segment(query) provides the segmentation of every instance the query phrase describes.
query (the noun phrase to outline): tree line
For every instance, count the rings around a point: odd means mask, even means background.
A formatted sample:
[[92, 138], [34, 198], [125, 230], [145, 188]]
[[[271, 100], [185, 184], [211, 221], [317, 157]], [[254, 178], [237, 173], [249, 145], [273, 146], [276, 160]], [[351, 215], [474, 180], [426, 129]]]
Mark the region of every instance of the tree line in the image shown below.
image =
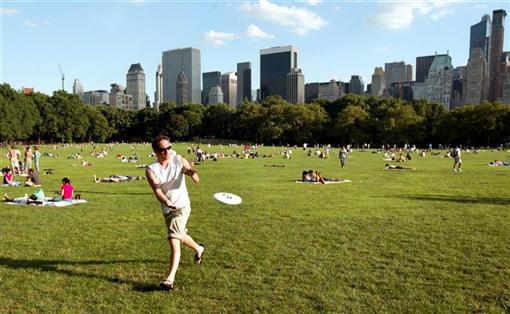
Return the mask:
[[279, 97], [269, 97], [261, 103], [245, 102], [236, 109], [224, 104], [205, 106], [198, 104], [188, 104], [178, 107], [173, 103], [163, 103], [158, 110], [150, 108], [138, 111], [120, 109], [105, 105], [93, 106], [83, 104], [78, 96], [62, 91], [55, 91], [51, 96], [40, 93], [26, 95], [13, 89], [7, 84], [1, 84], [0, 89], [0, 141], [71, 142], [147, 141], [157, 134], [168, 134], [174, 140], [188, 140], [200, 138], [228, 139], [270, 144], [330, 143], [341, 145], [369, 143], [373, 145], [410, 143], [418, 145], [439, 144], [463, 144], [473, 146], [492, 146], [510, 142], [510, 107], [499, 103], [484, 102], [479, 105], [467, 105], [448, 111], [441, 105], [423, 100], [409, 102], [400, 99], [368, 97], [351, 94], [332, 102], [322, 100], [309, 104], [290, 104]]

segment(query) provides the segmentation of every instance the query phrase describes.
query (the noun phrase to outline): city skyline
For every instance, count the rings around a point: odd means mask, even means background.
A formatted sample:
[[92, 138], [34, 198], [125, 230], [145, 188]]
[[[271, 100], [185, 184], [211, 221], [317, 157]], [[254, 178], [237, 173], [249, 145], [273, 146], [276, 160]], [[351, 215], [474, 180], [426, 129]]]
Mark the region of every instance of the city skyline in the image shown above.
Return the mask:
[[[298, 2], [195, 2], [189, 3], [160, 1], [152, 2], [137, 1], [118, 3], [101, 3], [84, 1], [29, 3], [5, 0], [1, 9], [2, 27], [2, 61], [1, 80], [16, 89], [27, 86], [48, 94], [61, 88], [59, 63], [66, 76], [65, 89], [71, 93], [74, 79], [79, 79], [85, 91], [101, 89], [107, 90], [112, 83], [125, 84], [125, 75], [131, 64], [140, 63], [146, 75], [146, 92], [154, 102], [155, 81], [154, 77], [163, 52], [173, 49], [191, 47], [201, 49], [201, 72], [219, 71], [223, 73], [235, 71], [238, 62], [252, 62], [252, 89], [260, 88], [260, 50], [278, 46], [293, 45], [299, 52], [299, 67], [305, 75], [305, 82], [327, 82], [332, 79], [348, 82], [352, 75], [360, 75], [366, 84], [370, 83], [374, 69], [387, 63], [403, 61], [415, 67], [415, 59], [419, 56], [450, 53], [454, 66], [466, 65], [469, 57], [470, 26], [481, 21], [482, 16], [498, 9], [510, 9], [504, 1], [469, 2], [465, 1], [436, 3], [429, 1], [380, 2], [316, 1]], [[504, 51], [508, 51], [509, 31], [505, 35]], [[188, 19], [195, 15], [201, 19]]]

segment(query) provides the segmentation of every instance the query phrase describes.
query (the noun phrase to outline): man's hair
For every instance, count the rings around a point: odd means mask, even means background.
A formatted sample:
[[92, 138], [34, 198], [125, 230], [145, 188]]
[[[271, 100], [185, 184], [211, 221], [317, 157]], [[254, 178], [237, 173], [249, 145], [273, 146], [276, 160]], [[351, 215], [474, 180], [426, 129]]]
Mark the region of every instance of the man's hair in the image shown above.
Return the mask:
[[158, 135], [160, 136], [155, 137], [152, 141], [151, 145], [153, 150], [154, 151], [156, 152], [159, 148], [158, 143], [163, 140], [166, 140], [170, 142], [170, 138], [168, 136], [162, 135]]

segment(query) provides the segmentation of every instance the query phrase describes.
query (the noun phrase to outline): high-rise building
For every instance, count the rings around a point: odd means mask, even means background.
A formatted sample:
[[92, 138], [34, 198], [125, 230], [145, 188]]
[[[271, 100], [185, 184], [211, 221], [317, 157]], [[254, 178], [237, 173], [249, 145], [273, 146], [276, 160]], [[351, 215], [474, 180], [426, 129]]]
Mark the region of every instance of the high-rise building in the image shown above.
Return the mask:
[[350, 93], [361, 95], [364, 95], [364, 83], [362, 77], [358, 75], [352, 75], [350, 81]]
[[467, 64], [465, 72], [464, 97], [464, 104], [480, 104], [482, 100], [487, 99], [488, 85], [488, 65], [485, 56], [481, 47], [475, 47], [472, 51]]
[[74, 79], [73, 88], [73, 94], [77, 95], [81, 98], [83, 97], [83, 93], [84, 93], [83, 87], [79, 79]]
[[109, 103], [109, 92], [105, 90], [97, 90], [93, 91], [85, 91], [82, 99], [83, 103], [93, 105], [108, 105]]
[[460, 106], [464, 105], [464, 88], [465, 80], [466, 66], [460, 66], [453, 69], [452, 80], [452, 93], [450, 103], [450, 109], [454, 109]]
[[405, 82], [412, 81], [412, 65], [406, 65], [404, 61], [399, 62], [385, 63], [385, 67], [384, 71], [385, 77], [385, 84], [389, 87], [391, 83], [400, 82]]
[[417, 57], [416, 60], [416, 82], [425, 82], [425, 80], [427, 76], [433, 61], [435, 57], [435, 55], [431, 55], [429, 56], [425, 56]]
[[154, 108], [158, 110], [159, 110], [159, 107], [162, 102], [163, 98], [163, 91], [162, 72], [162, 65], [158, 65], [155, 78], [156, 80], [154, 100]]
[[213, 105], [217, 104], [224, 103], [223, 93], [221, 87], [218, 85], [217, 85], [210, 88], [209, 91], [208, 97], [207, 97], [209, 101], [208, 103], [209, 105]]
[[482, 17], [480, 22], [471, 26], [470, 31], [470, 46], [469, 55], [471, 56], [475, 48], [480, 48], [482, 52], [487, 63], [489, 62], [490, 40], [491, 34], [491, 20], [490, 16], [486, 14]]
[[501, 71], [501, 60], [503, 52], [504, 38], [504, 22], [506, 15], [506, 10], [494, 10], [493, 13], [491, 33], [490, 51], [489, 66], [489, 85], [488, 100], [495, 101], [501, 97], [500, 75]]
[[[318, 93], [317, 98], [326, 100], [330, 102], [332, 102], [342, 97], [342, 89], [341, 89], [335, 79], [331, 79], [330, 82], [322, 83], [319, 84]], [[306, 87], [305, 89], [305, 97], [306, 95]]]
[[223, 94], [223, 99], [225, 104], [229, 104], [231, 106], [235, 108], [237, 105], [237, 77], [236, 72], [228, 72], [221, 75], [221, 87]]
[[446, 109], [450, 109], [450, 103], [452, 95], [452, 89], [453, 69], [451, 57], [447, 54], [445, 55], [436, 55], [427, 76], [426, 83], [426, 99], [432, 102], [435, 102], [443, 105]]
[[244, 62], [242, 63], [237, 63], [237, 104], [242, 104], [245, 99], [251, 102], [252, 101], [251, 88], [251, 62]]
[[263, 100], [269, 96], [277, 95], [285, 98], [287, 94], [286, 88], [287, 84], [287, 74], [294, 68], [298, 68], [298, 51], [292, 46], [282, 46], [280, 47], [276, 47], [260, 50], [260, 78], [261, 100]]
[[385, 73], [382, 67], [376, 67], [372, 76], [372, 84], [370, 94], [372, 96], [378, 97], [382, 96], [385, 88]]
[[212, 71], [214, 72], [206, 72], [202, 74], [203, 84], [203, 92], [202, 103], [205, 105], [209, 104], [209, 100], [208, 97], [210, 89], [216, 86], [220, 86], [221, 89], [221, 72], [217, 71]]
[[502, 54], [501, 71], [500, 77], [501, 89], [501, 96], [500, 101], [505, 104], [510, 104], [510, 52], [505, 52]]
[[117, 108], [124, 109], [133, 109], [133, 96], [125, 93], [124, 87], [118, 84], [113, 83], [115, 84], [111, 84], [111, 88], [109, 96], [109, 102], [110, 106]]
[[145, 80], [145, 75], [142, 68], [140, 63], [136, 63], [131, 65], [126, 76], [126, 93], [133, 96], [133, 109], [140, 110], [146, 108], [146, 103]]
[[187, 98], [188, 102], [197, 103], [201, 103], [201, 67], [200, 50], [195, 48], [191, 48], [176, 49], [163, 52], [162, 56], [163, 84], [163, 101], [168, 101], [177, 102], [177, 85], [178, 75], [182, 72], [184, 72], [186, 76], [188, 85], [188, 91]]
[[304, 76], [300, 68], [294, 68], [287, 74], [286, 81], [286, 89], [287, 93], [285, 99], [290, 103], [296, 104], [301, 103], [301, 104], [305, 102]]
[[181, 106], [189, 102], [188, 99], [188, 80], [186, 75], [184, 71], [181, 71], [178, 76], [176, 90], [177, 98], [176, 102], [177, 106]]

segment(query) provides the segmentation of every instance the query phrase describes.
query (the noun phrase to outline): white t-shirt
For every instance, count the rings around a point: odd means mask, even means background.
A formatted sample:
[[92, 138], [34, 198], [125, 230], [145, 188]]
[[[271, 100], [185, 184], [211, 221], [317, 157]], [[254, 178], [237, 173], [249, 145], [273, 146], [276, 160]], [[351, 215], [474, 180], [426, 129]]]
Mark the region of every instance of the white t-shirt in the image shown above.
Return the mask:
[[[182, 167], [181, 156], [176, 154], [174, 151], [165, 170], [157, 160], [149, 166], [149, 167], [156, 177], [156, 183], [159, 184], [162, 191], [174, 206], [178, 208], [190, 207], [190, 201], [185, 181], [185, 176], [182, 172]], [[170, 209], [162, 204], [161, 205], [163, 212], [167, 213]]]

